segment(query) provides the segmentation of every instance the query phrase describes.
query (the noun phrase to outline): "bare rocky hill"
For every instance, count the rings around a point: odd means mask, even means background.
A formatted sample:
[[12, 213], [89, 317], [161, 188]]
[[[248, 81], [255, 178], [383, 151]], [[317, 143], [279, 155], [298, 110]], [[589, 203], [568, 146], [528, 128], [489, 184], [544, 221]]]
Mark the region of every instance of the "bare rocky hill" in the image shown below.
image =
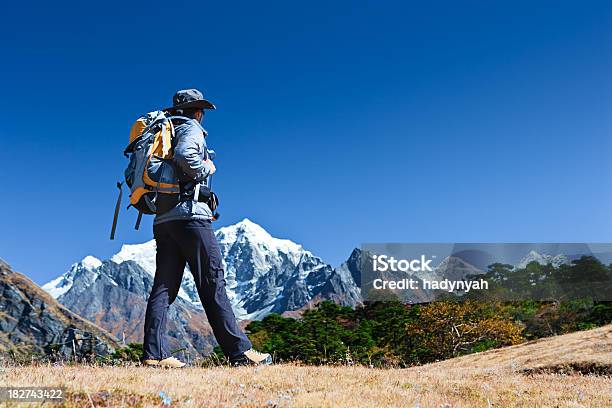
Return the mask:
[[78, 356], [109, 355], [118, 345], [117, 340], [105, 330], [70, 311], [25, 276], [12, 270], [8, 264], [0, 259], [0, 354], [8, 355], [16, 357], [37, 354], [57, 353], [64, 357]]

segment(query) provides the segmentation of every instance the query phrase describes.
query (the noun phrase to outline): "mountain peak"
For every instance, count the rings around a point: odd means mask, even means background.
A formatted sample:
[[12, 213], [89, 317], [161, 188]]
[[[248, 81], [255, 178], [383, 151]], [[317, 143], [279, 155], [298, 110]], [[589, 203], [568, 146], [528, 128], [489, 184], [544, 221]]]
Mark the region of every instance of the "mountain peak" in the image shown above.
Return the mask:
[[90, 269], [95, 269], [101, 266], [102, 265], [102, 261], [90, 255], [89, 255], [84, 258], [80, 262], [85, 268]]
[[231, 243], [247, 241], [255, 245], [263, 245], [269, 250], [277, 250], [286, 253], [292, 253], [304, 251], [302, 246], [290, 240], [276, 238], [270, 235], [263, 227], [247, 218], [235, 224], [221, 228], [217, 232], [217, 237], [220, 245]]
[[76, 275], [84, 273], [96, 273], [95, 271], [102, 265], [102, 261], [95, 257], [88, 255], [79, 262], [72, 264], [70, 270], [64, 274], [43, 285], [42, 288], [50, 294], [53, 298], [57, 299], [71, 289]]
[[243, 220], [227, 228], [235, 228], [240, 231], [249, 232], [253, 234], [267, 237], [271, 235], [263, 228], [263, 227], [247, 218], [244, 218]]

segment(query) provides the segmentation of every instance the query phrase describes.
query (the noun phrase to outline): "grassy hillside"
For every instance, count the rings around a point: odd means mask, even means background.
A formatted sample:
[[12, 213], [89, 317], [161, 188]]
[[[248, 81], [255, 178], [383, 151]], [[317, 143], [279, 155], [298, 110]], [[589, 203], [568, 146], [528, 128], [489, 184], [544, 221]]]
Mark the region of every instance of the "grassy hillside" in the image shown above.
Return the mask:
[[[407, 369], [372, 369], [366, 367], [281, 365], [257, 368], [192, 368], [175, 371], [135, 367], [49, 366], [5, 367], [1, 382], [12, 385], [66, 386], [68, 390], [67, 406], [163, 406], [160, 391], [168, 395], [171, 406], [305, 406], [352, 407], [361, 406], [382, 407], [386, 406], [411, 407], [552, 407], [597, 407], [612, 406], [612, 379], [610, 375], [612, 360], [612, 324], [597, 329], [564, 335]], [[599, 375], [582, 375], [581, 371], [597, 371]]]
[[[456, 358], [429, 365], [422, 367], [448, 369], [474, 366], [480, 369], [501, 369], [513, 371], [524, 370], [558, 372], [574, 363], [586, 367], [590, 362], [597, 366], [608, 366], [608, 370], [612, 370], [612, 324], [596, 329], [536, 340], [522, 344]], [[612, 375], [612, 371], [608, 371], [608, 376]]]

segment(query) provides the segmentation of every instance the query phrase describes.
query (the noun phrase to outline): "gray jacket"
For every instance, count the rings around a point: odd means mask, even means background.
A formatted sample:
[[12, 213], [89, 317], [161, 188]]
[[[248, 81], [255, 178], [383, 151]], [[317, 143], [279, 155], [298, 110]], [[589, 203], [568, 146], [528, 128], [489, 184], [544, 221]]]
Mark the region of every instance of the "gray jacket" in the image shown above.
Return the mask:
[[[176, 170], [182, 174], [182, 180], [193, 180], [199, 182], [200, 184], [207, 185], [211, 169], [204, 161], [206, 156], [206, 151], [205, 132], [200, 123], [193, 119], [176, 121], [175, 130], [174, 161]], [[176, 220], [187, 220], [191, 219], [212, 220], [212, 212], [206, 203], [188, 200], [180, 203], [169, 211], [155, 217], [154, 224], [159, 224], [165, 222]], [[163, 199], [162, 194], [159, 199]]]

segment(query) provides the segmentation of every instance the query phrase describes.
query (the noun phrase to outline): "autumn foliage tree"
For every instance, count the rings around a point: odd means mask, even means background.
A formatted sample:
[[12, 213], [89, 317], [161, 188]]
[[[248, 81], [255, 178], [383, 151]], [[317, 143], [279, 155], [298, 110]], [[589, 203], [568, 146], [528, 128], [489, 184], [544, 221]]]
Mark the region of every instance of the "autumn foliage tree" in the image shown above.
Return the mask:
[[407, 360], [417, 362], [426, 362], [455, 357], [464, 354], [520, 343], [524, 339], [522, 334], [523, 330], [522, 326], [505, 314], [503, 306], [497, 303], [480, 302], [468, 300], [463, 302], [453, 301], [441, 301], [419, 306], [418, 319], [407, 323], [405, 330], [405, 341], [401, 348], [403, 356]]

